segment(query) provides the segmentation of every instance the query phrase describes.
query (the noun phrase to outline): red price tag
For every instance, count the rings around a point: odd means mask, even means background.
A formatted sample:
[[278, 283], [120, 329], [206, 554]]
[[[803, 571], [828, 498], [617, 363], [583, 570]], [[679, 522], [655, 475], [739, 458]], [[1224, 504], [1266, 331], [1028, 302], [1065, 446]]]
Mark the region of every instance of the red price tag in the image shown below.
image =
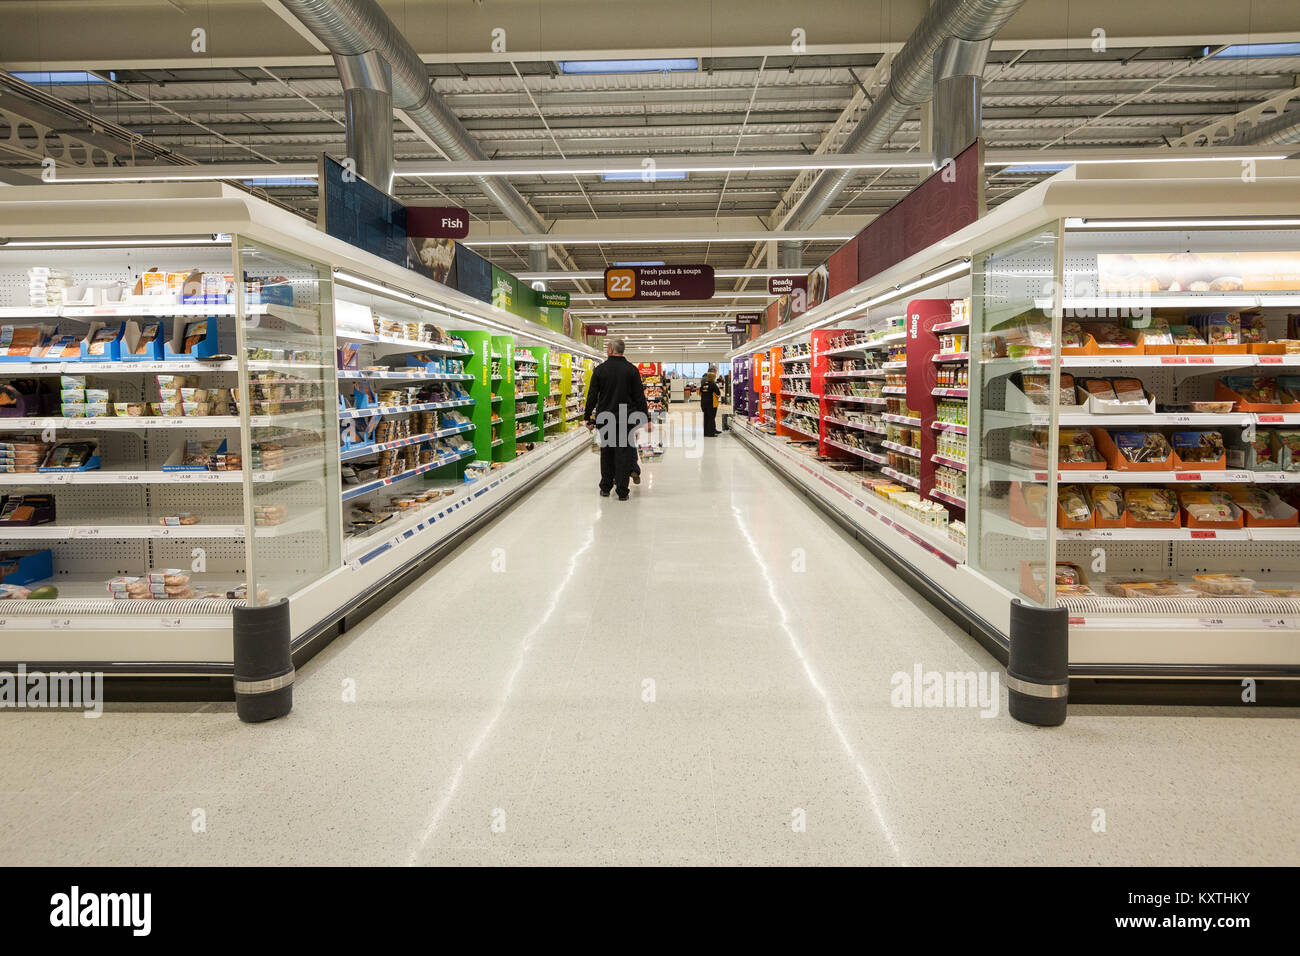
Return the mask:
[[1200, 473], [1180, 473], [1176, 475], [1176, 481], [1196, 481], [1198, 482], [1202, 480]]
[[1257, 416], [1260, 423], [1282, 423], [1284, 420], [1284, 416], [1280, 414], [1261, 414]]
[[1282, 356], [1276, 355], [1259, 355], [1258, 360], [1259, 364], [1263, 365], [1268, 364], [1282, 364]]
[[1190, 531], [1190, 537], [1193, 539], [1214, 539], [1218, 536], [1215, 531], [1207, 530], [1196, 530], [1194, 529]]
[[1169, 355], [1160, 356], [1160, 361], [1162, 365], [1174, 365], [1187, 364], [1187, 356]]
[[1215, 364], [1214, 356], [1187, 356], [1187, 364], [1211, 365]]

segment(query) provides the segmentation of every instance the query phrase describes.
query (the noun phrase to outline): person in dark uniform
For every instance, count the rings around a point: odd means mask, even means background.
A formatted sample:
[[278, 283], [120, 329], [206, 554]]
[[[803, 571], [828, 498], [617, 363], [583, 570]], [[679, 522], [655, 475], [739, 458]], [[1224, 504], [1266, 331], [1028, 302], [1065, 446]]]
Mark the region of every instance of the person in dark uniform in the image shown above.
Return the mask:
[[584, 420], [589, 430], [598, 430], [601, 464], [600, 495], [608, 497], [612, 489], [617, 491], [619, 500], [628, 500], [629, 482], [636, 460], [636, 431], [643, 427], [651, 429], [648, 406], [639, 372], [624, 356], [625, 344], [622, 339], [612, 339], [607, 346], [607, 359], [593, 371], [586, 399]]
[[701, 382], [700, 391], [700, 400], [704, 421], [704, 429], [703, 433], [705, 437], [715, 437], [719, 434], [716, 423], [716, 416], [720, 400], [720, 390], [717, 383], [717, 367], [711, 365]]

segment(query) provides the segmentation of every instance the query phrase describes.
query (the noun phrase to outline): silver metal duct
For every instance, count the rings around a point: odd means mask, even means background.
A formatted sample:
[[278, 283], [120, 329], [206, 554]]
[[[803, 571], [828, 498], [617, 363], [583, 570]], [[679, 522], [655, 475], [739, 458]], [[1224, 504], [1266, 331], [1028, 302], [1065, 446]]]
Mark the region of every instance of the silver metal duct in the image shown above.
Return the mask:
[[394, 166], [393, 107], [391, 87], [391, 71], [387, 63], [374, 50], [358, 55], [333, 55], [343, 89], [346, 124], [346, 154], [355, 160], [357, 174], [387, 192], [392, 193]]
[[[391, 68], [393, 106], [401, 111], [453, 161], [488, 160], [487, 156], [445, 102], [433, 89], [423, 62], [375, 0], [281, 0], [282, 5], [291, 12], [336, 56], [358, 56], [374, 50]], [[521, 232], [538, 234], [547, 232], [545, 224], [519, 192], [504, 179], [475, 177], [474, 182], [502, 211]]]
[[976, 42], [949, 36], [935, 52], [933, 90], [930, 114], [931, 148], [939, 165], [956, 156], [978, 138], [981, 127], [982, 87], [982, 74], [991, 44], [991, 37]]
[[[874, 103], [840, 148], [843, 153], [862, 152], [882, 149], [913, 108], [929, 100], [932, 96], [935, 54], [949, 37], [970, 41], [990, 40], [1023, 5], [1026, 0], [936, 0], [892, 62], [888, 88]], [[788, 229], [807, 229], [821, 216], [858, 172], [854, 170], [829, 170], [823, 172], [808, 190], [784, 225]]]
[[1300, 108], [1279, 115], [1268, 121], [1251, 126], [1221, 145], [1280, 145], [1300, 143]]

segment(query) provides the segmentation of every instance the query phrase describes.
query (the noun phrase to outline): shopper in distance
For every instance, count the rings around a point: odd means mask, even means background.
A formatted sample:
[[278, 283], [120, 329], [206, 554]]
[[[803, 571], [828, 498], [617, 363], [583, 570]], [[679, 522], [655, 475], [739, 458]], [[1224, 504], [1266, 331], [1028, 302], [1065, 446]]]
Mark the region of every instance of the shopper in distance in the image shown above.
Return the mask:
[[705, 437], [715, 437], [719, 434], [716, 425], [716, 416], [720, 401], [721, 392], [717, 383], [717, 365], [710, 365], [708, 370], [701, 380], [700, 393], [700, 402], [703, 415], [704, 427], [703, 433]]
[[601, 474], [599, 489], [602, 497], [608, 497], [613, 489], [617, 490], [619, 501], [629, 497], [629, 480], [634, 467], [636, 454], [635, 433], [642, 427], [651, 430], [648, 406], [638, 369], [624, 357], [625, 345], [623, 339], [611, 339], [607, 344], [607, 359], [593, 371], [587, 396], [584, 417], [587, 429], [596, 431], [600, 446]]

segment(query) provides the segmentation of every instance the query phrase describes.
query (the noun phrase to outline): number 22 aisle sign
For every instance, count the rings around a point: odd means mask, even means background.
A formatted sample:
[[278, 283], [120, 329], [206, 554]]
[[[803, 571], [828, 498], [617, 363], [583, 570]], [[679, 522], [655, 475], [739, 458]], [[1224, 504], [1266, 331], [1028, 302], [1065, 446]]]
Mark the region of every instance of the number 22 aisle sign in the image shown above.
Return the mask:
[[611, 300], [640, 300], [659, 301], [712, 299], [715, 288], [713, 267], [705, 265], [612, 267], [605, 270], [605, 298]]

